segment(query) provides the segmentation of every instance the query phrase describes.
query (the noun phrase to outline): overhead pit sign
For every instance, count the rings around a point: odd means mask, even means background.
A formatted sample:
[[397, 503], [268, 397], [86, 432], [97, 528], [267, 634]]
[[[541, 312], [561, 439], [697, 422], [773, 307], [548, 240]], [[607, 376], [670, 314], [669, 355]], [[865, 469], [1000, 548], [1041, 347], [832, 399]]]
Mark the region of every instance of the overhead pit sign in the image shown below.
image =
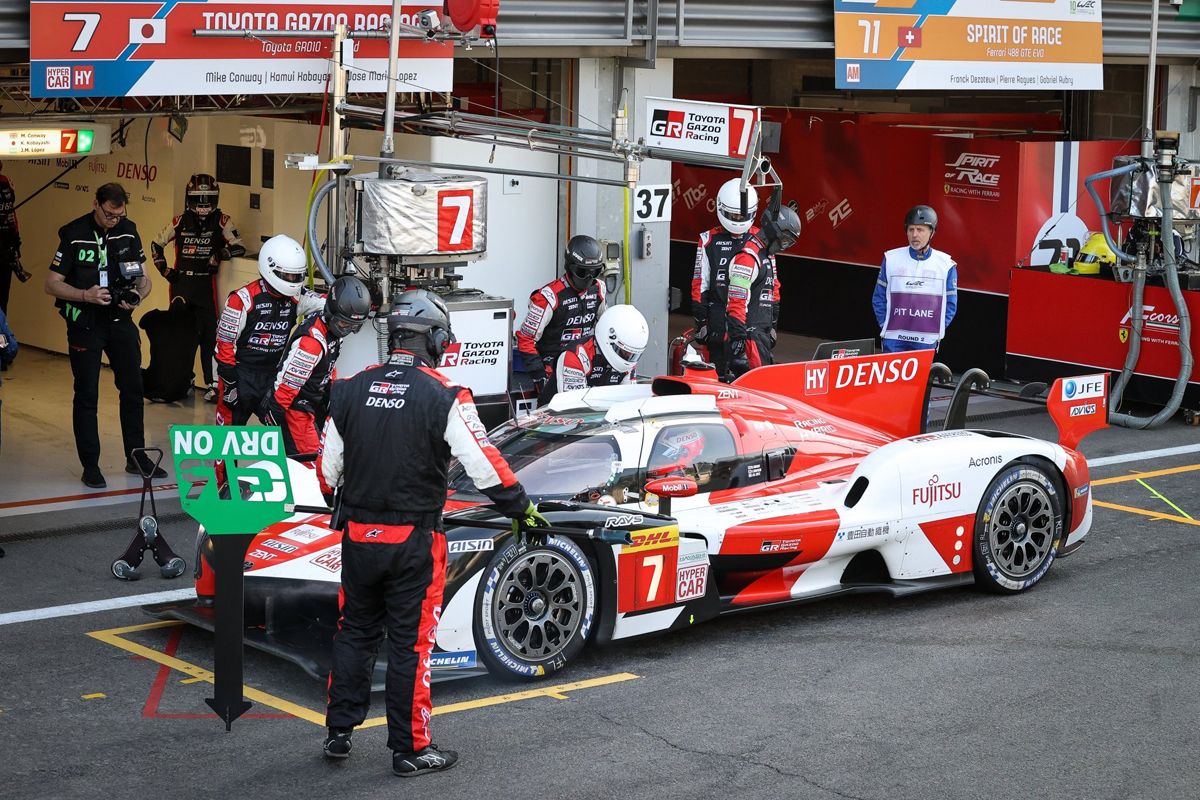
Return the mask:
[[[248, 0], [163, 0], [154, 3], [134, 0], [30, 0], [30, 90], [33, 97], [221, 95], [323, 92], [330, 71], [331, 39], [327, 37], [266, 37], [254, 34], [229, 38], [208, 38], [194, 35], [194, 31], [329, 31], [341, 23], [353, 31], [389, 30], [392, 4], [389, 0], [299, 0], [273, 3]], [[401, 39], [397, 90], [411, 92], [452, 90], [453, 44]], [[378, 92], [386, 90], [387, 39], [356, 39], [353, 68], [349, 73], [349, 92]], [[413, 25], [420, 11], [441, 9], [441, 2], [403, 5], [400, 22]]]
[[1102, 0], [835, 0], [836, 85], [838, 89], [909, 90], [1103, 90]]
[[670, 98], [647, 97], [645, 142], [654, 147], [667, 148], [695, 153], [742, 158], [747, 154], [754, 125], [759, 119], [760, 111], [759, 107], [687, 101]]

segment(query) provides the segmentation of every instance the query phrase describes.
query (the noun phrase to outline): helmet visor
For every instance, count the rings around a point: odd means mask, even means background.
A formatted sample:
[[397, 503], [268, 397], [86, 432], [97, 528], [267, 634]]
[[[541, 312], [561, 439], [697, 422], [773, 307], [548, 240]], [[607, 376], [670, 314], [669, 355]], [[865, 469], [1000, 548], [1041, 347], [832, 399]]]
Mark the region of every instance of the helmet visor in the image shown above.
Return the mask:
[[300, 284], [304, 282], [306, 278], [306, 272], [286, 272], [277, 269], [273, 271], [276, 276], [283, 281], [290, 284]]
[[619, 342], [611, 342], [611, 346], [614, 353], [620, 358], [630, 363], [636, 363], [645, 348], [631, 348]]
[[731, 207], [722, 203], [719, 207], [722, 215], [732, 222], [745, 222], [753, 220], [757, 209], [752, 205], [748, 206], [747, 210], [744, 214], [739, 207]]

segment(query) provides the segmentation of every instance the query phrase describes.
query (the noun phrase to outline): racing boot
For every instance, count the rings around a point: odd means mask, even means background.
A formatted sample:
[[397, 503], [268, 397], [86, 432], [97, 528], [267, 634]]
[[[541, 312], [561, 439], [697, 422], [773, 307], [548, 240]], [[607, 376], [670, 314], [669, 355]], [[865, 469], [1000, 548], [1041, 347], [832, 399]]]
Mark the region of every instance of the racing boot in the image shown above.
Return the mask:
[[412, 753], [406, 753], [394, 752], [393, 757], [393, 772], [397, 775], [403, 777], [414, 777], [432, 772], [441, 771], [451, 768], [458, 761], [458, 752], [450, 750], [441, 750], [436, 745], [432, 744], [422, 750]]

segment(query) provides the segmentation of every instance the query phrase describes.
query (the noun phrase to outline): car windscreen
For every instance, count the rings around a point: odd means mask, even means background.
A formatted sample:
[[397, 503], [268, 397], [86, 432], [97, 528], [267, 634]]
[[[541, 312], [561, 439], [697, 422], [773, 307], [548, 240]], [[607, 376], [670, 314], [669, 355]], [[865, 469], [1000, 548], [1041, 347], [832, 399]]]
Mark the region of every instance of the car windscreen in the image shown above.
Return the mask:
[[[492, 433], [490, 437], [530, 496], [539, 499], [585, 499], [609, 486], [621, 472], [621, 456], [615, 437], [609, 433], [600, 432], [608, 426], [580, 426], [567, 432], [560, 432], [542, 427], [526, 427], [510, 424]], [[473, 483], [459, 465], [455, 464], [450, 473], [450, 489], [456, 493], [480, 494]]]

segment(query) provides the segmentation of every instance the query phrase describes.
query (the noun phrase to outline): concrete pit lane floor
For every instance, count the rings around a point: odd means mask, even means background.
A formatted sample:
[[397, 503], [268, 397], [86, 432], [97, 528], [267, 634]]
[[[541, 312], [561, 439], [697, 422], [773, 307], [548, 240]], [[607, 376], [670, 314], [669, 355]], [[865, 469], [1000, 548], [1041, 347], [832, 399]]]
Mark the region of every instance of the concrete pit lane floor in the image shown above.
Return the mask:
[[[16, 798], [175, 797], [395, 797], [397, 792], [431, 793], [440, 797], [689, 798], [1193, 798], [1200, 783], [1200, 658], [1200, 524], [1200, 434], [1174, 421], [1159, 431], [1104, 430], [1085, 441], [1082, 449], [1093, 462], [1095, 523], [1083, 549], [1054, 565], [1041, 584], [1024, 595], [1001, 597], [960, 589], [895, 600], [865, 596], [725, 618], [685, 631], [588, 650], [565, 672], [541, 684], [514, 684], [488, 676], [435, 686], [434, 740], [462, 753], [454, 770], [400, 785], [391, 774], [382, 725], [359, 730], [351, 759], [330, 764], [320, 756], [324, 686], [284, 661], [247, 649], [244, 675], [252, 710], [227, 732], [210, 711], [211, 634], [154, 622], [137, 607], [158, 592], [187, 592], [189, 579], [162, 580], [148, 559], [140, 583], [117, 582], [108, 567], [131, 537], [136, 502], [0, 517], [0, 631], [0, 796]], [[191, 562], [193, 530], [169, 498], [158, 507], [168, 541]], [[1054, 438], [1048, 417], [1026, 415], [988, 419], [987, 427]], [[383, 714], [382, 695], [374, 695], [371, 717]]]

